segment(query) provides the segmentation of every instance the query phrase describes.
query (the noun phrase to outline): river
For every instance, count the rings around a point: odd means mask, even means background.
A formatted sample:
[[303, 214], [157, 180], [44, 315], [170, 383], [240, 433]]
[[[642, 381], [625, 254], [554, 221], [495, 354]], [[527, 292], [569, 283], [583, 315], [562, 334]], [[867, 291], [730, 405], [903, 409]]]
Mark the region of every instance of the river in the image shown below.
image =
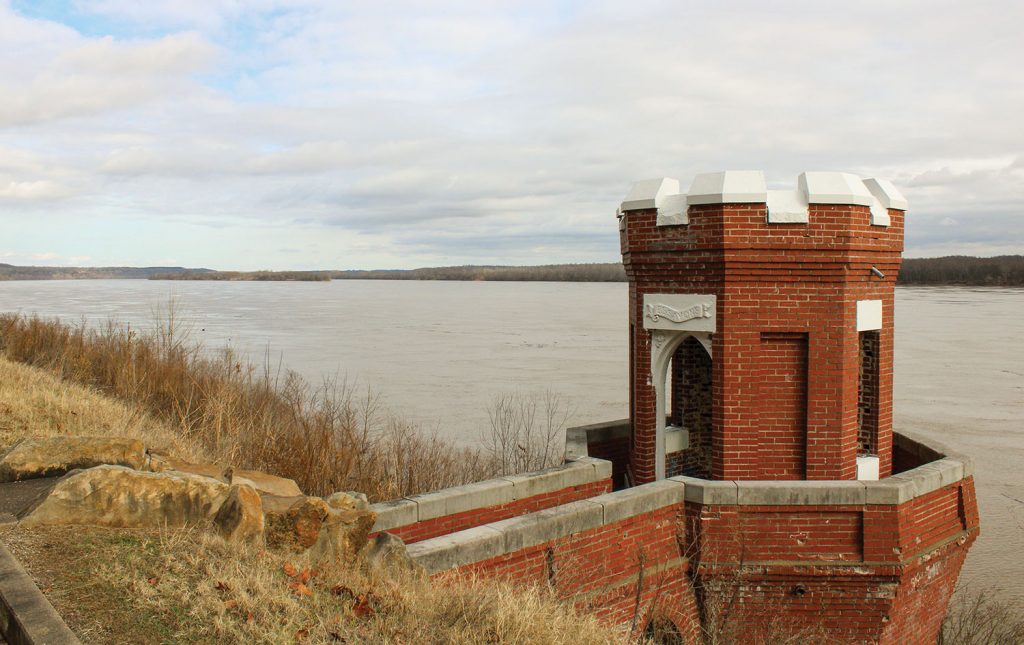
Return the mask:
[[[627, 417], [626, 284], [607, 283], [438, 282], [422, 281], [249, 282], [170, 282], [130, 280], [0, 282], [0, 312], [18, 311], [98, 323], [110, 317], [142, 327], [153, 323], [154, 311], [174, 299], [194, 339], [212, 347], [228, 344], [260, 361], [266, 357], [317, 382], [326, 377], [354, 380], [377, 391], [398, 415], [463, 443], [474, 443], [488, 425], [486, 409], [495, 396], [513, 392], [554, 392], [570, 406], [572, 425]], [[948, 287], [896, 289], [895, 426], [933, 438], [974, 457], [983, 534], [970, 553], [962, 579], [976, 585], [998, 584], [1024, 599], [1024, 519], [1024, 289]]]

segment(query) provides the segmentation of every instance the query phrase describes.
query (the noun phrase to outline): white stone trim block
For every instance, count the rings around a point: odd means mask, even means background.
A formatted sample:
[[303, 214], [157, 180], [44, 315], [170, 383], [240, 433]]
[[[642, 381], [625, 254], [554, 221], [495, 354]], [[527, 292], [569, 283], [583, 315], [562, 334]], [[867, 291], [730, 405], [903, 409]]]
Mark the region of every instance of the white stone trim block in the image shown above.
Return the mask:
[[868, 178], [862, 181], [868, 189], [884, 208], [906, 211], [908, 206], [907, 200], [893, 184], [890, 180], [875, 178]]
[[656, 223], [658, 226], [679, 225], [685, 225], [689, 223], [688, 212], [688, 196], [684, 194], [667, 195], [658, 210], [657, 219]]
[[679, 181], [672, 178], [657, 178], [639, 181], [634, 184], [620, 207], [621, 212], [655, 208], [660, 208], [664, 199], [669, 195], [679, 194]]
[[799, 190], [770, 190], [767, 194], [767, 208], [768, 212], [767, 219], [768, 223], [809, 223], [809, 207], [805, 193]]
[[798, 179], [799, 188], [805, 195], [809, 204], [838, 204], [871, 206], [874, 197], [859, 177], [850, 173], [832, 172], [815, 172], [803, 172]]
[[763, 171], [724, 171], [696, 175], [689, 189], [687, 200], [690, 205], [703, 204], [742, 203], [765, 203], [767, 199], [767, 188]]
[[862, 481], [877, 481], [879, 478], [879, 456], [867, 455], [869, 456], [857, 456], [857, 480]]
[[857, 302], [856, 331], [863, 331], [880, 330], [882, 327], [883, 317], [881, 300], [862, 300]]

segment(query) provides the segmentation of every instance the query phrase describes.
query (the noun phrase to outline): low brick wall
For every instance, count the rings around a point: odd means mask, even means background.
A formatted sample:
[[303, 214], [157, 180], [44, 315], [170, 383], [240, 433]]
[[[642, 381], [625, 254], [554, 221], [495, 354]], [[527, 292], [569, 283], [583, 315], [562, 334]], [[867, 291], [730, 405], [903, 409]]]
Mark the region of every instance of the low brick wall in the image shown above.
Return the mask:
[[678, 477], [581, 500], [505, 520], [482, 522], [467, 530], [445, 534], [410, 545], [410, 555], [435, 575], [474, 573], [552, 586], [557, 592], [614, 624], [643, 626], [652, 616], [668, 617], [689, 640], [696, 634], [698, 615], [717, 604], [729, 605], [728, 624], [713, 627], [727, 638], [741, 642], [807, 628], [825, 629], [832, 639], [887, 643], [934, 643], [963, 560], [980, 529], [971, 461], [910, 438], [896, 437], [908, 450], [938, 459], [879, 481], [717, 481]]
[[373, 533], [384, 531], [400, 536], [407, 544], [556, 506], [606, 493], [611, 490], [611, 466], [608, 462], [583, 456], [556, 467], [534, 472], [498, 478], [372, 505], [372, 509], [378, 514]]
[[667, 480], [602, 495], [512, 519], [496, 522], [411, 545], [408, 553], [431, 573], [448, 575], [475, 574], [549, 586], [561, 597], [568, 598], [587, 611], [614, 624], [629, 625], [638, 612], [637, 628], [642, 629], [652, 617], [668, 619], [691, 638], [697, 631], [696, 602], [687, 579], [689, 565], [678, 533], [684, 508], [684, 484]]

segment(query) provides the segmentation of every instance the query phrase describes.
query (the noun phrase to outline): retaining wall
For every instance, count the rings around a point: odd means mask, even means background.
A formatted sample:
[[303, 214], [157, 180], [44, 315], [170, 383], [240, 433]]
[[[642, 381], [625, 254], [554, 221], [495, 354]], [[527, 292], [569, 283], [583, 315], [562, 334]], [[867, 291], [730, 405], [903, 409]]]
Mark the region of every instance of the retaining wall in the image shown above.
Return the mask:
[[373, 534], [385, 531], [399, 536], [407, 543], [411, 543], [591, 497], [611, 491], [612, 464], [602, 460], [582, 456], [559, 466], [530, 473], [497, 478], [372, 505], [371, 509], [377, 513]]
[[[939, 458], [876, 482], [844, 481], [718, 481], [678, 477], [597, 496], [498, 521], [482, 521], [471, 528], [422, 540], [408, 548], [413, 558], [435, 575], [474, 573], [551, 586], [559, 594], [611, 622], [642, 627], [653, 616], [668, 617], [689, 640], [697, 635], [700, 610], [729, 605], [728, 624], [713, 628], [740, 642], [813, 627], [827, 630], [829, 639], [889, 643], [933, 643], [966, 552], [980, 530], [970, 460], [950, 454], [920, 440], [903, 436], [895, 438], [908, 464], [914, 455]], [[616, 432], [599, 423], [597, 435], [614, 441]], [[593, 464], [607, 473], [611, 464], [590, 458]], [[590, 451], [570, 442], [570, 453]]]

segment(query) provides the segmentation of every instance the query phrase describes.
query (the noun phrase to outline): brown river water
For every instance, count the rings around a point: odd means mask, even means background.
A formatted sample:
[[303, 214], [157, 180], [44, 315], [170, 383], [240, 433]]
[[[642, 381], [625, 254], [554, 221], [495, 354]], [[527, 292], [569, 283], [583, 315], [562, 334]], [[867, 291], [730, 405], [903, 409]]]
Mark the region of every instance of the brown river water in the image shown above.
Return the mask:
[[[154, 310], [175, 298], [194, 339], [212, 347], [228, 344], [262, 362], [265, 357], [318, 383], [324, 377], [346, 378], [375, 389], [398, 415], [463, 443], [475, 443], [487, 427], [487, 407], [496, 395], [549, 390], [563, 398], [572, 409], [572, 425], [627, 417], [626, 285], [620, 284], [385, 281], [335, 281], [330, 283], [98, 281], [0, 282], [0, 312], [18, 311], [98, 323], [110, 317], [139, 326], [152, 324]], [[895, 427], [934, 438], [974, 458], [983, 533], [971, 552], [961, 579], [977, 586], [998, 585], [1024, 601], [1024, 482], [1024, 289], [946, 287], [896, 289]]]

